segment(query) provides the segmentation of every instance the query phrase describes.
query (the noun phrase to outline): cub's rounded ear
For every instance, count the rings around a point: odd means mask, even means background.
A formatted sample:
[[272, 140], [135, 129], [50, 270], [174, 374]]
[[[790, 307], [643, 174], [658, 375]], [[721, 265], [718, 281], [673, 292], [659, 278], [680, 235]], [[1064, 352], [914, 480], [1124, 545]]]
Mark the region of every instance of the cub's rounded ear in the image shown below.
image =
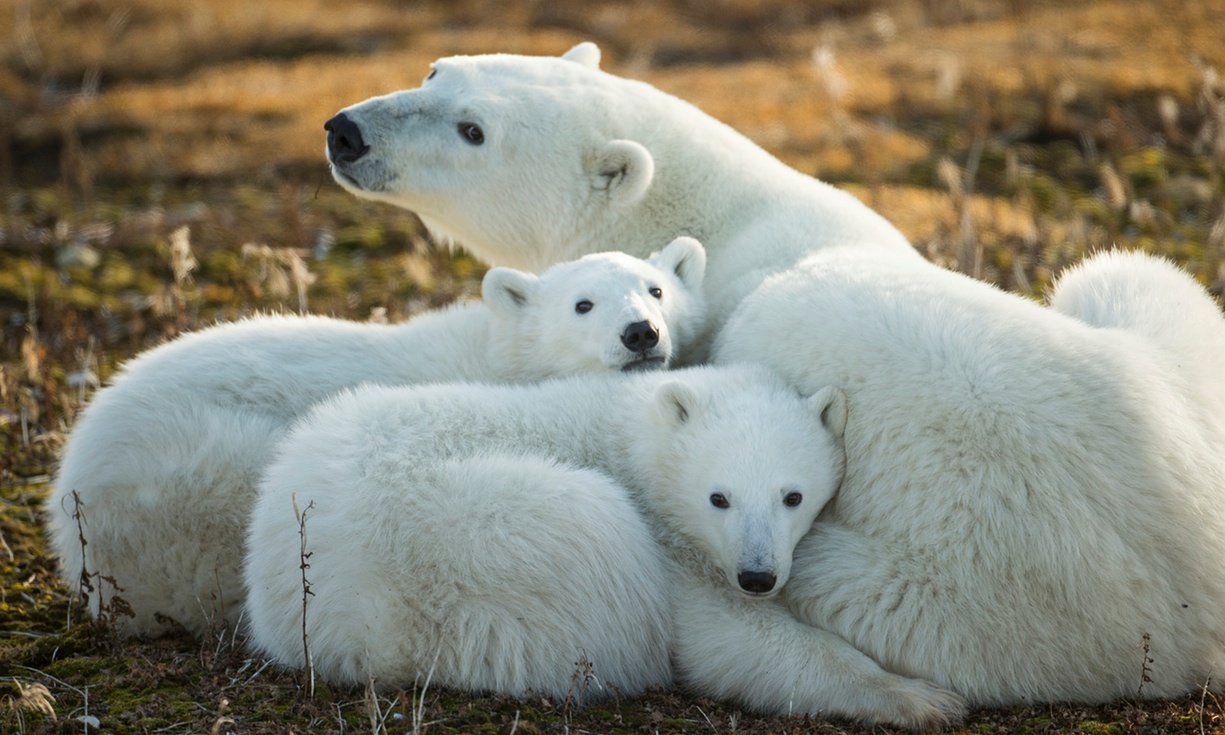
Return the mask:
[[821, 424], [835, 436], [840, 439], [844, 436], [848, 413], [848, 406], [846, 394], [839, 388], [834, 386], [826, 386], [815, 393], [807, 399], [811, 410], [819, 417]]
[[514, 314], [529, 304], [539, 286], [539, 278], [533, 274], [505, 267], [494, 267], [487, 272], [482, 283], [482, 297], [488, 308], [497, 313]]
[[628, 140], [611, 140], [590, 156], [585, 165], [593, 189], [605, 192], [611, 202], [620, 206], [629, 206], [639, 201], [645, 194], [652, 183], [654, 172], [654, 158], [643, 144]]
[[564, 54], [560, 58], [578, 63], [593, 69], [598, 69], [601, 58], [601, 54], [600, 50], [596, 44], [592, 42], [582, 42], [572, 48]]
[[706, 264], [706, 252], [701, 243], [692, 237], [682, 236], [675, 239], [660, 252], [650, 257], [648, 262], [662, 270], [670, 270], [691, 290], [699, 290], [703, 283]]
[[655, 397], [658, 415], [667, 426], [678, 426], [692, 420], [697, 414], [701, 407], [700, 399], [697, 393], [687, 384], [678, 380], [670, 380], [661, 384], [656, 388]]

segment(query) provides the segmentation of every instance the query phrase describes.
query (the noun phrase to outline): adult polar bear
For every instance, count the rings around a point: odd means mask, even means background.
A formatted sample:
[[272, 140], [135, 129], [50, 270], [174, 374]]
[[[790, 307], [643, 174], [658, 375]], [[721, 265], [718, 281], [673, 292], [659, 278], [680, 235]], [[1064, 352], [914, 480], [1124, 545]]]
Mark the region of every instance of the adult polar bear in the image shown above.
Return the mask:
[[[1055, 290], [1056, 311], [935, 266], [835, 247], [768, 281], [745, 301], [717, 339], [715, 361], [750, 360], [772, 366], [804, 393], [831, 383], [845, 388], [851, 411], [846, 430], [847, 474], [838, 498], [796, 549], [794, 577], [781, 596], [800, 619], [841, 636], [889, 670], [945, 685], [977, 705], [1066, 700], [1097, 702], [1126, 696], [1173, 697], [1197, 690], [1225, 670], [1225, 456], [1225, 417], [1201, 410], [1202, 404], [1221, 405], [1225, 380], [1203, 369], [1225, 362], [1225, 321], [1211, 299], [1188, 275], [1144, 256], [1103, 256], [1089, 262]], [[784, 673], [807, 659], [783, 654], [762, 670], [754, 640], [737, 641], [725, 676], [704, 683], [708, 691], [740, 686], [751, 671], [754, 686], [776, 689], [789, 685]], [[1183, 332], [1172, 325], [1188, 312], [1199, 331]], [[1146, 294], [1142, 310], [1129, 301]]]
[[[388, 202], [414, 211], [436, 237], [458, 243], [487, 263], [534, 270], [587, 253], [613, 249], [643, 255], [682, 234], [699, 238], [708, 252], [705, 286], [712, 334], [735, 306], [767, 276], [830, 244], [852, 242], [915, 260], [920, 258], [893, 226], [849, 194], [793, 170], [738, 133], [689, 104], [647, 85], [600, 72], [598, 47], [583, 42], [560, 58], [495, 55], [438, 59], [420, 88], [377, 97], [347, 108], [326, 123], [329, 159], [336, 181], [358, 196]], [[689, 362], [704, 358], [705, 339], [689, 354]]]
[[[421, 88], [356, 104], [328, 122], [330, 158], [337, 181], [354, 193], [416, 210], [434, 234], [459, 242], [486, 261], [536, 268], [577, 252], [613, 248], [635, 251], [682, 233], [700, 236], [710, 252], [707, 288], [715, 334], [744, 297], [756, 290], [765, 305], [740, 314], [737, 330], [724, 336], [721, 356], [773, 362], [803, 387], [848, 378], [857, 436], [850, 448], [853, 477], [805, 549], [814, 580], [797, 586], [796, 609], [809, 620], [846, 636], [887, 665], [955, 686], [975, 702], [1112, 697], [1134, 692], [1141, 676], [1141, 635], [1147, 631], [1158, 677], [1143, 690], [1149, 695], [1184, 692], [1203, 682], [1221, 645], [1221, 582], [1195, 577], [1221, 556], [1220, 458], [1188, 424], [1187, 396], [1171, 395], [1168, 367], [1146, 335], [1090, 327], [924, 263], [893, 228], [854, 199], [797, 173], [691, 106], [647, 86], [598, 72], [598, 49], [582, 43], [558, 60], [506, 55], [441, 59]], [[827, 687], [847, 683], [846, 669], [830, 657], [819, 630], [798, 625], [774, 604], [747, 601], [741, 610], [709, 605], [705, 630], [678, 630], [680, 646], [721, 643], [727, 678], [679, 674], [701, 688], [771, 711], [847, 711]], [[972, 408], [1014, 380], [1033, 386], [1043, 454], [990, 454], [995, 429], [1023, 440], [1039, 427], [969, 410], [960, 424], [973, 433], [938, 439], [930, 431], [958, 417], [916, 421], [944, 404]], [[1185, 582], [1185, 607], [1162, 617], [1161, 581], [1148, 584], [1139, 570], [1115, 608], [1084, 596], [1112, 583], [1111, 572], [1059, 551], [1080, 552], [1072, 516], [1117, 552], [1160, 580]], [[1037, 477], [1059, 485], [1076, 478], [1069, 497], [1084, 500], [1062, 516], [1051, 498], [1042, 517], [1058, 524], [1046, 530], [1003, 501], [1008, 489]], [[951, 566], [933, 580], [976, 581], [959, 586], [961, 606], [920, 583], [893, 589], [864, 565], [885, 560], [911, 572], [937, 558]], [[917, 619], [932, 626], [917, 645], [908, 644], [906, 618], [887, 614], [894, 601], [922, 607], [919, 590], [944, 601]], [[1124, 466], [1153, 479], [1154, 493], [1127, 477], [1116, 494], [1141, 507], [1122, 510], [1100, 488]], [[1009, 677], [1014, 662], [1042, 665], [1037, 646], [1068, 668], [1042, 672], [1048, 683]], [[865, 542], [827, 564], [818, 540], [837, 533]], [[882, 412], [893, 433], [869, 433], [873, 421], [857, 405], [878, 405], [888, 397], [905, 400]], [[1101, 376], [1050, 416], [1053, 392]], [[999, 593], [1023, 603], [989, 625], [978, 604], [1001, 610]], [[880, 604], [872, 632], [855, 628], [853, 611]], [[1004, 566], [998, 579], [974, 570], [975, 552]], [[847, 279], [823, 303], [816, 287], [836, 271]], [[799, 259], [848, 244], [830, 257], [828, 272], [819, 261], [793, 270]], [[929, 447], [934, 457], [907, 455], [907, 465], [889, 456], [897, 447]], [[917, 348], [913, 355], [869, 339], [887, 334]], [[887, 378], [894, 358], [915, 380], [894, 384]], [[1140, 620], [1152, 629], [1110, 634], [1112, 624]], [[882, 709], [857, 715], [875, 721], [902, 721], [898, 713]], [[1030, 547], [1025, 536], [1067, 544], [1054, 552]], [[920, 526], [944, 512], [951, 525], [918, 534]], [[1015, 477], [997, 471], [1010, 456], [1027, 471]], [[926, 317], [905, 313], [898, 304], [913, 296]], [[975, 477], [998, 482], [962, 499]], [[856, 311], [851, 292], [858, 294], [879, 323]], [[881, 479], [871, 468], [875, 458], [898, 473]], [[915, 556], [886, 556], [894, 539]], [[1019, 553], [1011, 567], [991, 544]], [[1013, 630], [1020, 609], [1038, 615]], [[1112, 409], [1121, 423], [1093, 424]], [[792, 354], [791, 332], [802, 334], [800, 354]], [[885, 389], [879, 396], [862, 389], [869, 380]], [[878, 543], [866, 530], [891, 527]], [[896, 408], [919, 404], [921, 413], [907, 416]], [[922, 366], [943, 370], [924, 383]], [[830, 591], [828, 600], [807, 595], [813, 588]], [[886, 285], [891, 279], [900, 287], [896, 302]], [[1135, 374], [1142, 363], [1154, 371], [1150, 378]], [[1035, 604], [1046, 594], [1060, 606]], [[1074, 587], [1083, 578], [1098, 586]]]
[[[393, 325], [366, 324], [319, 317], [262, 317], [194, 332], [138, 356], [92, 400], [68, 440], [49, 505], [52, 539], [64, 577], [73, 585], [83, 569], [115, 579], [135, 615], [114, 620], [124, 634], [151, 634], [166, 631], [170, 619], [199, 635], [210, 629], [222, 613], [231, 625], [240, 621], [244, 596], [240, 571], [246, 522], [258, 480], [274, 444], [311, 405], [339, 390], [370, 381], [394, 385], [455, 380], [526, 382], [578, 372], [615, 372], [667, 366], [678, 346], [696, 338], [705, 313], [701, 290], [705, 259], [701, 245], [690, 238], [679, 238], [645, 262], [618, 252], [596, 254], [555, 266], [539, 276], [504, 268], [490, 269], [482, 285], [483, 303], [461, 304]], [[93, 614], [97, 613], [107, 588], [89, 596]], [[82, 545], [76, 515], [78, 499], [86, 544]]]

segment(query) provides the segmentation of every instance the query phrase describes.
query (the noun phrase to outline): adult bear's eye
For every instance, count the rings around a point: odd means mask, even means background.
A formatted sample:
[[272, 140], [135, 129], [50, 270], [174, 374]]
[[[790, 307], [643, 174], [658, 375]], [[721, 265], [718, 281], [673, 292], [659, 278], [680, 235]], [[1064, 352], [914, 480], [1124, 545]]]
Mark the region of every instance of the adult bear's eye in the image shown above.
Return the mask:
[[662, 299], [662, 289], [658, 287], [651, 287], [649, 290], [650, 295], [657, 299]]
[[461, 136], [469, 143], [475, 145], [481, 145], [484, 141], [484, 137], [483, 132], [479, 126], [473, 123], [465, 122], [458, 125], [458, 130]]
[[803, 497], [801, 493], [792, 491], [786, 495], [783, 500], [784, 504], [789, 507], [796, 507], [801, 504]]
[[710, 494], [710, 501], [713, 506], [720, 509], [726, 509], [730, 507], [730, 503], [727, 499], [724, 494], [717, 492]]
[[591, 311], [593, 307], [593, 303], [588, 300], [580, 300], [575, 305], [575, 311], [580, 314], [585, 314]]
[[436, 76], [437, 70], [436, 68], [432, 68], [431, 70], [425, 79], [428, 81]]

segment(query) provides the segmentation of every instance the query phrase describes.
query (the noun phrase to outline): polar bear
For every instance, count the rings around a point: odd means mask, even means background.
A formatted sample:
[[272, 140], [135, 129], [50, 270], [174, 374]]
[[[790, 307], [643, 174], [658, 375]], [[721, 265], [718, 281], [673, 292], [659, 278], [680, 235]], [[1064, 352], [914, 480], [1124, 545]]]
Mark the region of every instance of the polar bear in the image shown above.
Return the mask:
[[[840, 494], [797, 547], [791, 580], [781, 597], [796, 617], [849, 643], [891, 672], [932, 681], [964, 696], [973, 706], [1046, 701], [1100, 702], [1126, 696], [1175, 697], [1197, 690], [1225, 668], [1225, 465], [1218, 436], [1204, 431], [1165, 350], [1125, 329], [1104, 329], [933, 265], [835, 247], [762, 284], [731, 319], [715, 345], [716, 362], [751, 360], [770, 366], [805, 393], [831, 383], [845, 387], [851, 412], [845, 431], [847, 473]], [[817, 665], [808, 652], [785, 648], [770, 630], [728, 641], [730, 666], [706, 690], [725, 680], [748, 682], [763, 695], [783, 702], [794, 688], [791, 671]], [[1225, 363], [1225, 340], [1192, 348], [1175, 337], [1163, 346], [1194, 362]], [[1055, 302], [1104, 326], [1115, 320], [1145, 332], [1137, 315], [1114, 317], [1107, 303], [1075, 310], [1059, 297]], [[1196, 304], [1207, 330], [1214, 318]], [[1118, 297], [1133, 298], [1125, 283]]]
[[1225, 340], [1225, 325], [1220, 306], [1191, 275], [1168, 260], [1139, 251], [1110, 250], [1095, 255], [1062, 273], [1048, 298], [1051, 308], [1097, 327], [1126, 330], [1157, 347], [1170, 376], [1181, 375], [1186, 384], [1187, 397], [1201, 413], [1203, 422], [1225, 440], [1225, 382], [1220, 361]]
[[[645, 83], [617, 77], [599, 70], [600, 51], [593, 43], [581, 43], [559, 58], [499, 54], [438, 59], [419, 88], [370, 99], [347, 108], [326, 122], [327, 154], [335, 180], [353, 194], [411, 209], [437, 239], [459, 244], [486, 263], [536, 270], [586, 253], [615, 250], [642, 255], [650, 245], [688, 234], [702, 241], [710, 257], [705, 285], [710, 311], [708, 323], [712, 335], [739, 301], [766, 277], [831, 244], [857, 243], [869, 250], [884, 250], [901, 259], [921, 259], [893, 226], [849, 194], [790, 168], [735, 131], [692, 106]], [[685, 363], [702, 361], [708, 340], [704, 338], [682, 357]]]
[[[788, 584], [793, 546], [837, 489], [843, 469], [841, 435], [847, 410], [840, 390], [825, 387], [806, 400], [759, 366], [735, 366], [627, 376], [583, 375], [526, 386], [443, 385], [393, 388], [364, 386], [318, 405], [281, 443], [263, 481], [252, 517], [245, 573], [252, 644], [286, 665], [304, 666], [300, 513], [305, 513], [310, 592], [305, 617], [310, 658], [317, 675], [338, 683], [399, 685], [426, 680], [461, 689], [566, 697], [575, 686], [576, 662], [584, 660], [605, 689], [588, 688], [589, 699], [617, 691], [627, 695], [670, 682], [669, 645], [674, 631], [704, 630], [702, 645], [679, 649], [676, 661], [683, 681], [693, 670], [720, 667], [719, 648], [742, 634], [721, 611], [756, 607]], [[854, 675], [831, 710], [856, 716], [865, 701], [899, 721], [930, 721], [960, 703], [953, 694], [889, 673], [829, 635], [831, 665]], [[826, 675], [816, 668], [790, 672], [800, 687]], [[778, 621], [767, 614], [758, 624], [802, 626], [788, 615]], [[631, 502], [639, 505], [661, 542], [657, 544]]]
[[[262, 317], [192, 333], [136, 357], [87, 407], [67, 443], [50, 503], [52, 538], [65, 578], [73, 585], [82, 571], [113, 578], [136, 615], [114, 620], [123, 634], [159, 633], [169, 618], [200, 635], [222, 615], [233, 625], [242, 612], [241, 564], [244, 530], [256, 483], [275, 441], [314, 403], [340, 389], [366, 382], [397, 384], [453, 380], [526, 381], [581, 371], [612, 372], [665, 367], [678, 347], [697, 335], [705, 312], [701, 290], [705, 259], [700, 243], [680, 237], [645, 262], [621, 253], [596, 254], [553, 267], [539, 276], [503, 268], [490, 269], [482, 285], [484, 301], [425, 314], [399, 325], [374, 325], [317, 317]], [[115, 593], [109, 588], [89, 596], [95, 615], [101, 600]]]

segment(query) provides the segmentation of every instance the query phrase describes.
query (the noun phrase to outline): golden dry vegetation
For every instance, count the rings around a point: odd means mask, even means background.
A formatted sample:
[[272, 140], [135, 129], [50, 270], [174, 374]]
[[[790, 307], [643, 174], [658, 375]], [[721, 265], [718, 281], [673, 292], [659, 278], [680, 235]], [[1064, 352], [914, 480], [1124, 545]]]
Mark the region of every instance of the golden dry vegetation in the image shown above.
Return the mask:
[[[114, 641], [106, 627], [83, 623], [42, 544], [40, 510], [57, 452], [83, 403], [124, 359], [177, 333], [259, 310], [307, 310], [358, 318], [398, 318], [472, 293], [483, 267], [464, 256], [436, 251], [412, 215], [350, 198], [326, 177], [321, 123], [344, 105], [417, 83], [437, 56], [492, 51], [556, 55], [582, 39], [600, 43], [607, 70], [649, 81], [729, 123], [793, 166], [847, 188], [896, 223], [933, 260], [1038, 298], [1061, 268], [1090, 252], [1115, 245], [1169, 254], [1221, 297], [1225, 278], [1225, 3], [1220, 0], [1104, 0], [1097, 2], [1002, 0], [647, 0], [572, 2], [465, 0], [263, 0], [0, 0], [0, 569], [0, 733], [105, 732], [555, 732], [867, 732], [862, 727], [810, 718], [763, 718], [711, 701], [666, 692], [583, 711], [567, 703], [409, 691], [390, 696], [325, 688], [306, 698], [301, 679], [246, 653], [241, 638], [223, 630], [206, 640]], [[1085, 707], [1053, 706], [977, 711], [956, 732], [1225, 732], [1225, 711], [1213, 694], [1182, 701]]]

